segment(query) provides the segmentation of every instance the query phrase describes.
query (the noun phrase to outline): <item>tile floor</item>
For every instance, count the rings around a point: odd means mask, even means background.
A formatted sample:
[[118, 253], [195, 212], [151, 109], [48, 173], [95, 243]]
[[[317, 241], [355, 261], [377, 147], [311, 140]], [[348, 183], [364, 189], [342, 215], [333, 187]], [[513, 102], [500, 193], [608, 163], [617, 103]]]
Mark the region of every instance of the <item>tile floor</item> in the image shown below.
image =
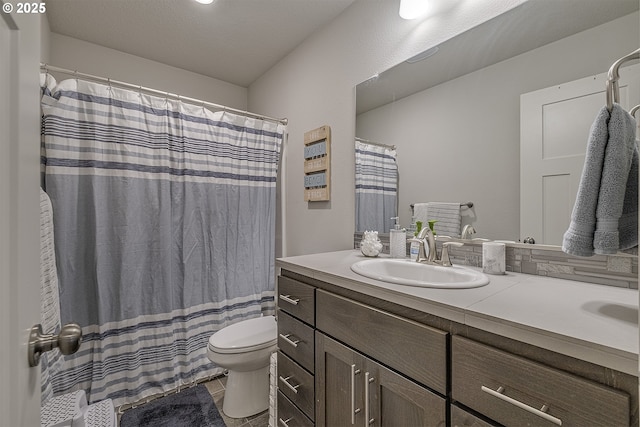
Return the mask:
[[227, 427], [267, 427], [269, 422], [269, 412], [268, 410], [253, 416], [245, 418], [235, 419], [229, 418], [223, 413], [222, 408], [226, 381], [227, 377], [225, 376], [220, 376], [204, 384], [212, 396], [218, 410], [222, 416]]

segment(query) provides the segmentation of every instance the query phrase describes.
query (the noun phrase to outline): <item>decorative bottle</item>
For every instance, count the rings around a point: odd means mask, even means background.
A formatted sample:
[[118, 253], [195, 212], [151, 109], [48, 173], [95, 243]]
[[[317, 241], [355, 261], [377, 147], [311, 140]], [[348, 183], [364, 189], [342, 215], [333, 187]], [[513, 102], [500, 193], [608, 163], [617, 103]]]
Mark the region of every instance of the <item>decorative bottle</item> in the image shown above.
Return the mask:
[[[410, 250], [410, 259], [415, 261], [417, 258], [419, 252], [419, 248], [420, 244], [416, 241], [411, 241]], [[422, 221], [416, 221], [415, 226], [416, 224], [416, 230], [413, 237], [417, 237], [420, 232], [422, 228]]]

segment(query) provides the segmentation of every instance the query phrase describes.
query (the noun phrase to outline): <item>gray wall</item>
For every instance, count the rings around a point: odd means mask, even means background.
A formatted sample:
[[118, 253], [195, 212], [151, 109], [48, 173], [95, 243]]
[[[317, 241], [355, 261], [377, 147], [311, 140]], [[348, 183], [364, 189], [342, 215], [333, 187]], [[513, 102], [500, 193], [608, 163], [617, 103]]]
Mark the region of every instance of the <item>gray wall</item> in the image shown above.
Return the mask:
[[[289, 139], [285, 164], [286, 202], [284, 238], [286, 256], [352, 248], [353, 242], [355, 208], [354, 181], [355, 85], [376, 73], [467, 30], [520, 4], [523, 0], [477, 0], [470, 2], [446, 2], [450, 9], [439, 11], [424, 20], [406, 21], [398, 16], [399, 0], [357, 0], [331, 23], [310, 37], [249, 87], [249, 110], [269, 115], [289, 118]], [[330, 202], [303, 202], [303, 136], [305, 132], [323, 125], [331, 126], [332, 133], [332, 193]]]
[[[248, 96], [247, 89], [239, 86], [174, 67], [66, 36], [55, 33], [50, 33], [49, 40], [50, 50], [48, 63], [55, 66], [138, 85], [211, 102], [243, 110], [247, 110]], [[60, 79], [64, 76], [55, 76]]]

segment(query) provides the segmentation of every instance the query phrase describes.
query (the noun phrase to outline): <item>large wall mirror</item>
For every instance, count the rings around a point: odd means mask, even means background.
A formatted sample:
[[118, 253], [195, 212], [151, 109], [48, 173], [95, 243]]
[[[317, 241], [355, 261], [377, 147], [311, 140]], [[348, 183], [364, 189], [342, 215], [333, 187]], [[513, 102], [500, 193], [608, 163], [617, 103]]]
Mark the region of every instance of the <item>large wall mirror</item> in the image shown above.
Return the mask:
[[[403, 226], [411, 224], [412, 204], [431, 201], [454, 202], [473, 202], [473, 208], [462, 210], [462, 223], [472, 224], [477, 233], [474, 237], [518, 241], [527, 237], [528, 224], [521, 224], [521, 200], [529, 197], [521, 191], [521, 95], [562, 85], [580, 79], [601, 77], [617, 59], [638, 48], [640, 30], [637, 0], [530, 0], [512, 10], [361, 83], [356, 86], [356, 136], [361, 139], [394, 146], [399, 176], [396, 210]], [[563, 237], [559, 232], [549, 236], [535, 236], [537, 243], [557, 245]], [[585, 148], [590, 125], [596, 112], [583, 115]], [[605, 105], [605, 88], [602, 84], [601, 94], [595, 93], [596, 109]], [[575, 189], [563, 190], [572, 205], [575, 198]], [[570, 219], [570, 210], [557, 215]]]

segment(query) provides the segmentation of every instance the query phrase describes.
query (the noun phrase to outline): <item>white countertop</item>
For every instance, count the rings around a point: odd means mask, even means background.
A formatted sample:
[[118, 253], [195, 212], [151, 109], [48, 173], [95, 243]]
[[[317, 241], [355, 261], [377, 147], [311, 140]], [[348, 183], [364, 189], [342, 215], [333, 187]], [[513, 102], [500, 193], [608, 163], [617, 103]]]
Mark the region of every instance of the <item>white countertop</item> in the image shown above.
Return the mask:
[[350, 265], [365, 258], [357, 249], [282, 258], [277, 259], [276, 266], [349, 289], [503, 336], [534, 345], [633, 375], [638, 377], [638, 312], [639, 298], [636, 290], [509, 272], [503, 276], [489, 275], [490, 283], [483, 287], [468, 289], [436, 289], [397, 285], [363, 277], [351, 271]]

